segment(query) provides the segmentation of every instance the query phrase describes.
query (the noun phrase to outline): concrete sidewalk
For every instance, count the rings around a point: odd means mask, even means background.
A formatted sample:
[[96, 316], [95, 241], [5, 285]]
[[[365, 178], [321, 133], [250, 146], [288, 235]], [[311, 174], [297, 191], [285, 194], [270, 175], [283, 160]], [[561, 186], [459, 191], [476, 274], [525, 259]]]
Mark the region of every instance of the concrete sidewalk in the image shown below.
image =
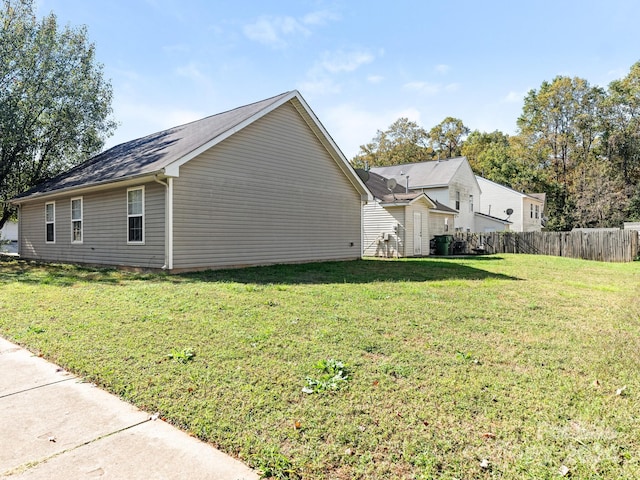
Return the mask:
[[150, 415], [62, 370], [56, 366], [5, 340], [0, 337], [0, 478], [49, 480], [97, 478], [110, 479], [183, 479], [256, 480], [258, 475], [242, 463], [160, 420], [151, 420]]

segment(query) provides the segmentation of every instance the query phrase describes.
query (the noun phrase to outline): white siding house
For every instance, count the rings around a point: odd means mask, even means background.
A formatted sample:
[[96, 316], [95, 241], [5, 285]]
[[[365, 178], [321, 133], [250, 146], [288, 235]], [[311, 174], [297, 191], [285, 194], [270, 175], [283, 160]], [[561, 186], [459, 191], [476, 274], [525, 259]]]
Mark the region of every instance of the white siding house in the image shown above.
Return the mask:
[[17, 222], [11, 221], [7, 221], [4, 225], [0, 231], [0, 240], [8, 241], [13, 242], [17, 242], [18, 238], [18, 226]]
[[544, 194], [525, 194], [476, 175], [476, 177], [482, 191], [479, 207], [480, 213], [507, 220], [511, 222], [510, 230], [516, 232], [541, 231], [543, 225], [544, 203]]
[[371, 171], [386, 178], [394, 178], [398, 185], [411, 192], [424, 192], [432, 199], [456, 211], [453, 228], [456, 231], [471, 232], [475, 231], [475, 217], [474, 213], [478, 208], [481, 191], [480, 187], [466, 157], [457, 157], [455, 158], [372, 168]]
[[267, 264], [356, 259], [362, 257], [362, 207], [372, 196], [298, 91], [292, 91], [117, 146], [12, 200], [19, 208], [19, 248], [21, 256], [30, 259], [160, 269], [173, 272]]

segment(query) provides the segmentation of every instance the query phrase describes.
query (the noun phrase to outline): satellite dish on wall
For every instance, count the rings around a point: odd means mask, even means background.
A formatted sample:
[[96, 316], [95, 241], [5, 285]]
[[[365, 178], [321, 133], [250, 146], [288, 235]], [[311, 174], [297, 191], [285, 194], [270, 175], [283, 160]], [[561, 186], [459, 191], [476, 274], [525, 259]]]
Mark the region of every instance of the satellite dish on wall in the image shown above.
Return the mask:
[[397, 181], [393, 178], [390, 178], [386, 180], [386, 185], [389, 190], [393, 190], [397, 185]]
[[512, 208], [508, 208], [505, 213], [509, 216], [513, 214], [514, 210]]

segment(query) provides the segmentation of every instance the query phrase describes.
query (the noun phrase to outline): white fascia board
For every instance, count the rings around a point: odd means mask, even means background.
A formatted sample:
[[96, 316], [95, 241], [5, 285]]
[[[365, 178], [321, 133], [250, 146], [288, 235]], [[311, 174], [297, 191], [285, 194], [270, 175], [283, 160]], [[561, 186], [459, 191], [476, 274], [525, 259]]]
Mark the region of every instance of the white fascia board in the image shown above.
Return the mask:
[[59, 197], [71, 195], [80, 196], [86, 194], [114, 188], [127, 187], [153, 181], [159, 172], [153, 172], [138, 176], [125, 178], [121, 180], [110, 180], [90, 185], [69, 187], [55, 190], [50, 192], [44, 192], [38, 193], [22, 198], [10, 201], [14, 205], [19, 205], [43, 199], [49, 199], [53, 200]]
[[540, 201], [540, 200], [530, 196], [526, 194], [515, 190], [508, 187], [476, 175], [477, 178], [481, 178], [483, 182], [484, 181], [501, 188], [505, 190], [510, 193], [514, 194], [520, 197], [521, 198], [531, 198], [531, 199]]
[[430, 208], [435, 208], [436, 206], [435, 202], [433, 202], [423, 191], [423, 193], [409, 202], [411, 204], [416, 203], [416, 202], [424, 199], [426, 201]]

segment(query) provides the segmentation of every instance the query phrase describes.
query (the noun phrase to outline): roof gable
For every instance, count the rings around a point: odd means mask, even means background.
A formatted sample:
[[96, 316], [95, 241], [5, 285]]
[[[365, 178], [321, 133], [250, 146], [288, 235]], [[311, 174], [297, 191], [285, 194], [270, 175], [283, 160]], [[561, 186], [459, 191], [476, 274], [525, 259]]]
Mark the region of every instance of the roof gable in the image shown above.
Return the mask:
[[358, 191], [365, 196], [370, 197], [368, 191], [349, 164], [347, 160], [298, 92], [294, 90], [257, 102], [253, 103], [124, 143], [111, 148], [54, 178], [39, 185], [15, 198], [16, 203], [28, 198], [81, 188], [92, 187], [130, 179], [158, 174], [169, 176], [178, 176], [180, 166], [250, 124], [287, 102], [291, 101], [343, 171]]
[[487, 179], [480, 176], [476, 175], [476, 178], [479, 184], [482, 184], [503, 190], [506, 193], [511, 194], [520, 198], [527, 198], [538, 201], [544, 204], [545, 194], [539, 194], [533, 193], [529, 194], [523, 193], [506, 186], [493, 181]]

